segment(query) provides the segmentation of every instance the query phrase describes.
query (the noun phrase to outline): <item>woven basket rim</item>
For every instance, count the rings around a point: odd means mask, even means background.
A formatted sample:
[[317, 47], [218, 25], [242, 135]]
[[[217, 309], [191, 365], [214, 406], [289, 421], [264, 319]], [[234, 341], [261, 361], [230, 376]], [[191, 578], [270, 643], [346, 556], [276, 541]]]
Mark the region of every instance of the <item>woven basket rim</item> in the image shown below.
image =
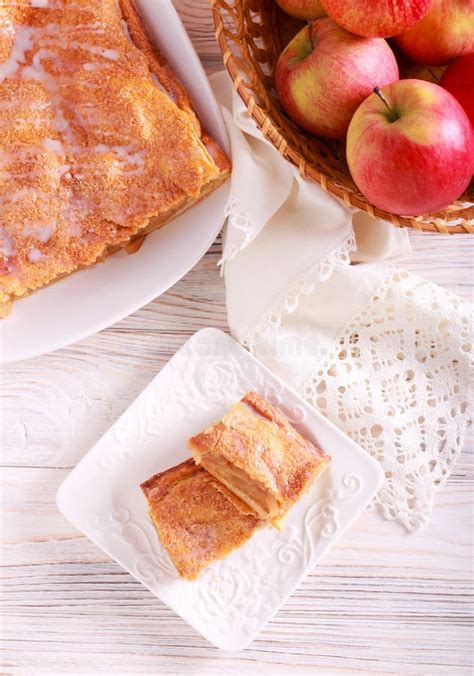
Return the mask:
[[[234, 88], [244, 103], [249, 114], [266, 139], [274, 146], [283, 157], [297, 167], [301, 176], [319, 184], [323, 189], [341, 199], [348, 207], [362, 210], [374, 217], [391, 223], [397, 227], [410, 227], [419, 231], [446, 234], [474, 234], [474, 205], [462, 209], [453, 209], [453, 217], [463, 221], [454, 225], [448, 225], [444, 218], [429, 215], [413, 217], [404, 217], [384, 211], [372, 205], [361, 196], [347, 190], [310, 164], [302, 155], [292, 142], [284, 137], [270, 116], [260, 106], [240, 73], [238, 64], [230, 46], [220, 8], [222, 4], [228, 12], [233, 0], [211, 0], [211, 8], [215, 29], [215, 37], [220, 49], [224, 65], [231, 79]], [[423, 220], [428, 217], [429, 221]]]

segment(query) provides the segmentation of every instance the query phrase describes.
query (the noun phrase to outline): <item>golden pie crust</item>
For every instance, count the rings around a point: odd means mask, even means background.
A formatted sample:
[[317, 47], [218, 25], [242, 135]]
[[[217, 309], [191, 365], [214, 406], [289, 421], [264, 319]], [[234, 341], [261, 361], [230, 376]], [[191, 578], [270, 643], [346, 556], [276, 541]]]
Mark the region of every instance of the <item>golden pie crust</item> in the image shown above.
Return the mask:
[[217, 144], [202, 128], [187, 94], [161, 55], [154, 49], [131, 0], [36, 0], [32, 3], [4, 0], [0, 4], [0, 210], [0, 316], [6, 315], [13, 301], [64, 276], [95, 263], [122, 248], [137, 249], [143, 237], [200, 200], [224, 181], [230, 170], [229, 161]]
[[330, 458], [297, 431], [281, 411], [255, 392], [248, 392], [240, 401], [233, 405], [220, 422], [215, 423], [189, 440], [188, 445], [196, 462], [201, 465], [247, 504], [262, 518], [271, 521], [276, 526], [310, 485], [328, 466]]
[[153, 476], [140, 486], [148, 502], [149, 513], [161, 542], [167, 551], [180, 576], [189, 580], [196, 579], [208, 565], [227, 556], [231, 551], [245, 543], [263, 523], [243, 502], [201, 467], [197, 466], [193, 460], [189, 459], [179, 465]]

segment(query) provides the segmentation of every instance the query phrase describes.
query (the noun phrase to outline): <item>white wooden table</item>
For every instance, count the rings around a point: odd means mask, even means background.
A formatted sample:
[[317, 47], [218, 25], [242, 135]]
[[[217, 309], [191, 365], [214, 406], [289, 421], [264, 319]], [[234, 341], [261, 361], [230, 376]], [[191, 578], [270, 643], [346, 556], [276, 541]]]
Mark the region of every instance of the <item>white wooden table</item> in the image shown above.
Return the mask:
[[[223, 283], [216, 267], [220, 252], [219, 239], [196, 268], [164, 295], [130, 317], [95, 336], [53, 354], [6, 367], [3, 373], [3, 408], [1, 490], [2, 503], [1, 602], [2, 673], [58, 673], [259, 674], [376, 672], [380, 673], [457, 674], [472, 673], [472, 501], [473, 491], [472, 444], [466, 447], [447, 485], [439, 489], [430, 525], [412, 536], [368, 511], [301, 586], [248, 650], [236, 655], [216, 650], [62, 518], [55, 505], [55, 491], [69, 471], [186, 339], [201, 327], [214, 326], [227, 330]], [[412, 234], [413, 255], [402, 264], [468, 299], [472, 297], [474, 236], [448, 237]], [[220, 68], [206, 0], [181, 0], [177, 3], [194, 43], [210, 73]]]

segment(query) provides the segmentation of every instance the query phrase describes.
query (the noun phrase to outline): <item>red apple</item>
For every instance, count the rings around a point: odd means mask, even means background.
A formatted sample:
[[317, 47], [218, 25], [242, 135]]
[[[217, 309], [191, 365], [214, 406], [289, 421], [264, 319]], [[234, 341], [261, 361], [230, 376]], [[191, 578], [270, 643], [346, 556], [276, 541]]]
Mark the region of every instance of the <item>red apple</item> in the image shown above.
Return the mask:
[[289, 116], [298, 124], [310, 132], [330, 138], [344, 138], [352, 116], [359, 105], [371, 92], [378, 83], [388, 84], [397, 80], [399, 76], [397, 62], [386, 40], [362, 38], [351, 34], [327, 18], [318, 20], [300, 31], [281, 54], [276, 67], [275, 79], [276, 89], [282, 104]]
[[396, 35], [406, 30], [418, 22], [426, 13], [434, 0], [322, 0], [323, 7], [331, 18], [347, 30], [358, 35], [368, 37], [388, 37]]
[[446, 70], [441, 79], [439, 84], [450, 92], [458, 101], [462, 106], [467, 114], [474, 127], [474, 53], [463, 56], [458, 59]]
[[422, 20], [409, 30], [395, 38], [395, 42], [406, 55], [415, 62], [425, 65], [444, 65], [456, 58], [474, 51], [474, 0], [434, 0], [433, 5]]
[[401, 80], [382, 89], [368, 97], [357, 110], [350, 124], [347, 139], [347, 160], [354, 182], [369, 202], [379, 208], [392, 213], [411, 216], [433, 212], [445, 208], [461, 195], [470, 183], [473, 168], [474, 148], [474, 138], [471, 126], [466, 114], [454, 97], [441, 87], [429, 82], [413, 79]]
[[318, 19], [326, 14], [323, 8], [320, 0], [276, 0], [281, 9], [290, 16], [301, 19]]

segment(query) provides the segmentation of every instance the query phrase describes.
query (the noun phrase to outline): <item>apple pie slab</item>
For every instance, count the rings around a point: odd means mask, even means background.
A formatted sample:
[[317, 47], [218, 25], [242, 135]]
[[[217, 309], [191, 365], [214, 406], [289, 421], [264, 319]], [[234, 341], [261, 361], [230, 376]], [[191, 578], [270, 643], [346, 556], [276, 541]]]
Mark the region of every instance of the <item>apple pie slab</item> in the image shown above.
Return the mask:
[[[169, 226], [155, 230], [146, 239], [142, 247], [131, 256], [121, 251], [109, 257], [101, 264], [93, 265], [66, 277], [21, 300], [7, 318], [0, 321], [0, 363], [8, 363], [33, 357], [68, 345], [97, 332], [118, 321], [154, 299], [176, 282], [200, 260], [214, 240], [223, 225], [230, 186], [226, 183], [176, 218]], [[220, 109], [198, 57], [171, 1], [167, 0], [136, 0], [137, 9], [153, 41], [189, 94], [203, 126], [224, 149], [228, 149], [228, 141]], [[47, 11], [48, 7], [59, 7], [60, 3], [37, 0], [35, 11]], [[0, 22], [4, 3], [0, 0]], [[26, 7], [29, 3], [15, 3], [20, 7]]]
[[[249, 644], [326, 552], [370, 502], [381, 486], [383, 475], [377, 463], [231, 338], [216, 329], [205, 329], [197, 333], [184, 345], [69, 475], [59, 489], [57, 500], [59, 508], [65, 517], [213, 644], [221, 649], [240, 650]], [[222, 416], [247, 390], [254, 390], [279, 407], [299, 431], [332, 457], [330, 467], [290, 511], [283, 532], [271, 528], [260, 530], [240, 548], [223, 560], [213, 564], [195, 581], [187, 581], [180, 578], [155, 533], [140, 486], [149, 477], [189, 458], [186, 442], [188, 438]]]

